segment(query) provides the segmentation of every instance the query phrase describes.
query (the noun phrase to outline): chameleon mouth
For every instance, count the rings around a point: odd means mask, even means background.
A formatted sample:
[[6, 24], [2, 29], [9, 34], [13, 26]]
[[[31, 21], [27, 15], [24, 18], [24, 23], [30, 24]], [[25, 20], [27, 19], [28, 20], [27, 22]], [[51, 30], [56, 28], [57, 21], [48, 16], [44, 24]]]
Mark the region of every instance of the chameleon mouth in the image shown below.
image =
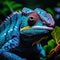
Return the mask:
[[53, 28], [52, 27], [42, 26], [34, 26], [31, 28], [36, 29], [42, 29], [49, 30], [53, 30]]
[[27, 26], [20, 29], [20, 31], [22, 31], [31, 29], [35, 29], [40, 30], [40, 29], [49, 30], [53, 30], [53, 27], [41, 26], [35, 26], [29, 27], [31, 26]]

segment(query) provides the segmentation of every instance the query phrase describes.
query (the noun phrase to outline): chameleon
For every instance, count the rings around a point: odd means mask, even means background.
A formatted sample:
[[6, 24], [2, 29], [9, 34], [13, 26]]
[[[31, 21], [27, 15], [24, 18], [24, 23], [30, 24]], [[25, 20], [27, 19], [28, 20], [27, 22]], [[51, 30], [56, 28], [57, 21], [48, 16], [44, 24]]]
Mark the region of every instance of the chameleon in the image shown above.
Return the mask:
[[4, 56], [4, 59], [9, 60], [47, 60], [44, 58], [40, 57], [42, 55], [44, 57], [46, 56], [45, 50], [42, 48], [42, 44], [41, 43], [37, 44], [34, 44], [32, 47], [32, 44], [36, 41], [40, 40], [41, 37], [40, 37], [42, 33], [44, 35], [45, 34], [54, 29], [53, 28], [53, 27], [55, 24], [54, 20], [51, 14], [46, 12], [46, 11], [40, 8], [37, 8], [33, 10], [29, 8], [24, 7], [22, 10], [22, 11], [17, 12], [13, 12], [10, 16], [8, 16], [5, 20], [0, 26], [0, 55], [3, 57], [0, 57], [2, 60]]

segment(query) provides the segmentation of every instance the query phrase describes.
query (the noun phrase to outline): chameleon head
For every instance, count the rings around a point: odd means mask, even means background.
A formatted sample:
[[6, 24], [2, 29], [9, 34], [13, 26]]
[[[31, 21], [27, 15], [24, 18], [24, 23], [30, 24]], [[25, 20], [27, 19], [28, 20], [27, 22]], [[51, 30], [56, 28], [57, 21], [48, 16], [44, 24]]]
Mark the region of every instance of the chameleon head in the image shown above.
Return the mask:
[[53, 27], [55, 23], [51, 15], [52, 14], [50, 14], [43, 10], [38, 8], [34, 10], [29, 9], [27, 8], [23, 8], [22, 13], [23, 13], [22, 20], [21, 29], [20, 27], [21, 34], [30, 35], [34, 35], [43, 33], [47, 33], [48, 31], [53, 30]]

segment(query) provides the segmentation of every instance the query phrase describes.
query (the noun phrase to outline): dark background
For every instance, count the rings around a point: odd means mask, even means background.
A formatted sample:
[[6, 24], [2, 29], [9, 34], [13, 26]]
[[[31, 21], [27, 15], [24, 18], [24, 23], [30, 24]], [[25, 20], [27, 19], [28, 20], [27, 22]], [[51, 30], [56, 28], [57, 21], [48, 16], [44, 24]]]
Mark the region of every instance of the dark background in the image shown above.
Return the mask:
[[20, 10], [21, 11], [23, 7], [27, 7], [33, 9], [38, 8], [38, 7], [43, 9], [52, 14], [53, 17], [56, 22], [56, 25], [60, 26], [60, 9], [58, 9], [59, 11], [59, 12], [55, 10], [55, 8], [60, 8], [60, 4], [60, 0], [0, 0], [0, 25], [5, 19], [5, 18], [13, 12], [15, 11], [19, 11]]

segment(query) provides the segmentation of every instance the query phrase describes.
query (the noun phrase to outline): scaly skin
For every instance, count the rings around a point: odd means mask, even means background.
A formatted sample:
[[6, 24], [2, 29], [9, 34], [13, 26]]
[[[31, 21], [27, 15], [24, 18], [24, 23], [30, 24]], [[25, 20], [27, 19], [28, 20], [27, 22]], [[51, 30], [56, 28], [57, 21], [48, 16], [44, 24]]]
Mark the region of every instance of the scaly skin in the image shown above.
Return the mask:
[[[0, 43], [1, 48], [0, 51], [0, 55], [1, 55], [8, 59], [9, 60], [9, 59], [12, 60], [10, 59], [17, 60], [23, 60], [23, 59], [27, 60], [25, 59], [30, 60], [35, 60], [33, 59], [40, 60], [46, 60], [42, 58], [40, 58], [40, 54], [44, 56], [45, 58], [46, 55], [44, 49], [43, 49], [41, 44], [35, 44], [33, 47], [32, 44], [39, 39], [41, 38], [39, 38], [41, 34], [49, 33], [47, 32], [54, 29], [50, 26], [54, 26], [55, 23], [51, 15], [45, 11], [41, 9], [37, 8], [38, 9], [32, 10], [27, 8], [23, 8], [22, 12], [16, 12], [11, 15], [11, 16], [6, 19], [6, 23], [5, 21], [3, 25], [2, 23], [2, 26], [6, 26], [4, 27], [6, 28], [1, 30], [0, 40], [2, 43]], [[3, 37], [4, 39], [2, 39]], [[3, 40], [3, 42], [1, 41]]]

